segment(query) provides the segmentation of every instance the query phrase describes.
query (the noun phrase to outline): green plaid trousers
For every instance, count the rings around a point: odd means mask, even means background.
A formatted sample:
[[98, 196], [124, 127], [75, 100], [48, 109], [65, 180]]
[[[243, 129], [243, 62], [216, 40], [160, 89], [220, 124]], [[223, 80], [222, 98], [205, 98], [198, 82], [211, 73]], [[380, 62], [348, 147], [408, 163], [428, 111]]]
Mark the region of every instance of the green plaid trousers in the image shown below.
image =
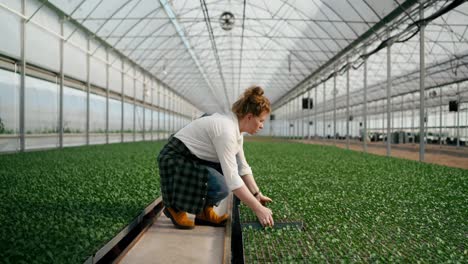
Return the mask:
[[198, 162], [199, 159], [191, 153], [189, 149], [177, 138], [171, 137], [168, 142], [163, 148], [159, 154], [157, 159], [159, 167], [160, 183], [163, 200], [165, 206], [174, 208], [194, 214], [200, 213], [203, 209], [206, 202], [208, 186], [208, 172], [207, 167]]

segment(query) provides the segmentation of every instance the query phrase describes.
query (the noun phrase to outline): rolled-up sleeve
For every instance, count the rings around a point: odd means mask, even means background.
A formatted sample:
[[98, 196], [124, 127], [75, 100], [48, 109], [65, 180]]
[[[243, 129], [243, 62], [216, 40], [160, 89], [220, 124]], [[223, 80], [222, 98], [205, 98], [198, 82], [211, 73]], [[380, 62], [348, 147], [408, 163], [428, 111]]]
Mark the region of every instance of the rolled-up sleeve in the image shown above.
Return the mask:
[[243, 141], [242, 139], [239, 149], [239, 151], [236, 156], [237, 163], [238, 167], [238, 171], [240, 176], [249, 175], [253, 175], [252, 170], [246, 160], [243, 149]]
[[236, 156], [239, 147], [235, 139], [227, 133], [223, 133], [213, 138], [213, 143], [220, 162], [227, 186], [231, 191], [240, 188], [245, 184], [239, 175], [237, 165]]

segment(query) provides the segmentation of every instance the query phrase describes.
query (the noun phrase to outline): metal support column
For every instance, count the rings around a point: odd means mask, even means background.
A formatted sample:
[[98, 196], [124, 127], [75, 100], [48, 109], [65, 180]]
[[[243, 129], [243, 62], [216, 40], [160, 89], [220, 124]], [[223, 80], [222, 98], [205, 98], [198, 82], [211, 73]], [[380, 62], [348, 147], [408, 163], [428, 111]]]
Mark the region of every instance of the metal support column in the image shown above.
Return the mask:
[[146, 138], [146, 103], [146, 88], [147, 90], [146, 81], [146, 74], [143, 74], [143, 114], [142, 112], [143, 118], [143, 133], [142, 137], [144, 142]]
[[292, 120], [293, 118], [293, 101], [291, 100], [288, 105], [289, 109], [289, 120], [288, 118], [289, 126], [289, 139], [293, 139], [293, 137], [294, 125]]
[[172, 94], [172, 109], [173, 113], [172, 122], [172, 133], [175, 133], [176, 129], [176, 123], [177, 115], [176, 108], [177, 110], [176, 105], [177, 107], [176, 101], [177, 103], [175, 94]]
[[286, 135], [285, 133], [285, 138], [288, 138], [290, 133], [289, 130], [290, 130], [289, 119], [289, 105], [287, 102], [285, 105], [285, 131]]
[[282, 134], [283, 138], [286, 138], [287, 133], [288, 134], [287, 118], [288, 110], [286, 105], [284, 105], [282, 110], [280, 111], [282, 112], [281, 115], [283, 125], [282, 126], [282, 130], [283, 130]]
[[[384, 135], [385, 127], [385, 105], [383, 99], [382, 101], [382, 136]], [[385, 140], [382, 140], [382, 142], [385, 146], [386, 143]]]
[[133, 66], [133, 142], [137, 141], [136, 140], [136, 69], [134, 64]]
[[179, 114], [178, 109], [178, 98], [174, 93], [173, 97], [174, 103], [174, 122], [173, 133], [175, 133], [177, 131], [178, 125]]
[[154, 91], [153, 84], [154, 84], [153, 80], [151, 80], [150, 91], [150, 98], [151, 104], [150, 102], [151, 108], [151, 141], [155, 140], [154, 139], [154, 105]]
[[[311, 134], [310, 123], [311, 122], [310, 109], [314, 107], [311, 105], [310, 94], [310, 88], [307, 92], [308, 103], [307, 116], [307, 136], [308, 140], [312, 139], [311, 138]], [[311, 103], [313, 104], [313, 102]]]
[[281, 125], [281, 132], [280, 136], [283, 137], [286, 135], [285, 124], [285, 106], [282, 106], [280, 109], [281, 117], [280, 121]]
[[457, 82], [457, 98], [458, 108], [456, 114], [457, 121], [456, 128], [457, 148], [461, 147], [460, 146], [460, 118], [461, 98], [459, 89], [460, 83], [461, 82]]
[[367, 110], [368, 112], [367, 103], [367, 58], [365, 58], [364, 61], [363, 69], [364, 73], [364, 105], [363, 128], [363, 134], [362, 132], [363, 146], [364, 152], [367, 153], [367, 134], [368, 136], [367, 129]]
[[318, 86], [314, 87], [314, 100], [315, 104], [314, 111], [314, 124], [313, 122], [314, 130], [314, 140], [318, 139], [317, 138], [317, 104], [317, 94]]
[[167, 94], [167, 107], [168, 123], [167, 122], [168, 137], [172, 132], [172, 117], [171, 104], [172, 104], [170, 91], [168, 90], [166, 90]]
[[168, 136], [165, 134], [169, 132], [169, 117], [168, 104], [169, 106], [168, 92], [166, 87], [164, 87], [164, 105], [165, 109], [164, 122], [164, 127], [165, 131], [164, 136], [165, 140]]
[[110, 67], [109, 60], [109, 51], [107, 47], [106, 50], [106, 144], [109, 144], [109, 102], [109, 71]]
[[288, 140], [291, 135], [291, 121], [290, 123], [289, 119], [291, 116], [291, 107], [288, 102], [287, 104], [286, 102], [286, 119], [287, 125], [286, 123], [287, 131], [286, 137]]
[[88, 36], [87, 41], [87, 45], [86, 62], [87, 73], [86, 82], [86, 145], [90, 145], [90, 52], [89, 54], [90, 48], [90, 39]]
[[176, 107], [175, 105], [176, 113], [176, 119], [174, 132], [176, 132], [177, 131], [179, 126], [180, 126], [180, 101], [178, 97], [176, 95], [175, 99], [175, 103]]
[[[420, 106], [419, 111], [420, 115], [419, 138], [419, 159], [421, 162], [424, 161], [425, 147], [424, 115], [425, 109], [425, 95], [424, 91], [425, 85], [425, 50], [424, 43], [425, 39], [424, 34], [426, 24], [423, 22], [420, 26], [420, 85]], [[420, 19], [424, 19], [424, 1], [420, 1], [419, 14], [420, 12]]]
[[[64, 93], [64, 41], [62, 38], [60, 41], [60, 71], [59, 92], [59, 122], [58, 127], [59, 131], [59, 148], [63, 148], [63, 143], [64, 121], [63, 101]], [[60, 22], [61, 34], [62, 37], [64, 34], [64, 19], [66, 18], [62, 18]]]
[[334, 84], [333, 93], [333, 140], [335, 146], [336, 144], [337, 139], [336, 136], [336, 97], [337, 93], [336, 82], [336, 72], [333, 76], [333, 86]]
[[412, 97], [411, 102], [412, 102], [411, 107], [411, 134], [413, 139], [412, 140], [412, 144], [415, 144], [415, 140], [414, 125], [414, 107], [413, 107], [415, 104], [414, 93], [412, 93]]
[[174, 105], [173, 97], [172, 93], [168, 90], [168, 111], [170, 115], [169, 118], [169, 135], [173, 133], [173, 122], [174, 118], [173, 109], [173, 103]]
[[124, 80], [125, 82], [124, 73], [124, 62], [122, 57], [121, 59], [121, 142], [124, 142]]
[[404, 96], [401, 96], [400, 113], [401, 113], [400, 118], [401, 116], [400, 125], [400, 130], [398, 131], [404, 131], [404, 113], [403, 109], [404, 101]]
[[291, 123], [293, 124], [292, 129], [292, 138], [290, 139], [295, 139], [296, 134], [295, 131], [296, 127], [295, 116], [295, 102], [293, 98], [291, 101]]
[[323, 85], [323, 117], [323, 140], [327, 139], [326, 138], [326, 115], [325, 117], [326, 111], [326, 82], [324, 82]]
[[305, 94], [301, 94], [303, 95], [299, 98], [299, 105], [300, 113], [301, 113], [299, 121], [300, 123], [300, 138], [301, 140], [304, 139], [304, 134], [305, 136], [304, 130], [305, 126], [304, 125], [305, 114], [305, 110], [302, 105], [302, 98], [304, 98]]
[[348, 66], [348, 68], [346, 71], [346, 148], [349, 149], [350, 138], [349, 135], [349, 124], [350, 120], [349, 109], [349, 103], [350, 99], [349, 97], [350, 83], [350, 79], [349, 75], [350, 73], [350, 69]]
[[[391, 65], [391, 47], [393, 43], [389, 43], [387, 47], [387, 85], [386, 89], [387, 101], [387, 116], [386, 114], [387, 120], [387, 133], [386, 152], [388, 157], [392, 156], [391, 155], [391, 127], [392, 123], [391, 108], [391, 90], [392, 86]], [[390, 35], [388, 31], [388, 36]]]
[[295, 98], [294, 103], [295, 104], [293, 104], [296, 111], [295, 111], [294, 128], [294, 139], [298, 139], [299, 135], [299, 113], [300, 115], [299, 106], [298, 108], [299, 104], [298, 105], [299, 100], [298, 99], [300, 98]]
[[[26, 38], [26, 19], [22, 17], [22, 21], [20, 26], [21, 58], [20, 65], [21, 71], [19, 93], [19, 131], [20, 151], [23, 152], [25, 151], [25, 88], [26, 66], [26, 49], [25, 51], [26, 45], [25, 46]], [[25, 15], [26, 13], [25, 9], [26, 7], [25, 0], [21, 0], [21, 6], [22, 14]]]
[[439, 148], [443, 147], [442, 146], [442, 87], [439, 87]]
[[161, 85], [158, 80], [156, 83], [157, 95], [157, 101], [156, 103], [158, 108], [157, 119], [157, 129], [156, 127], [157, 134], [157, 138], [155, 139], [159, 140], [162, 138], [160, 138], [161, 124], [161, 116], [162, 118], [161, 111], [161, 91], [160, 87]]

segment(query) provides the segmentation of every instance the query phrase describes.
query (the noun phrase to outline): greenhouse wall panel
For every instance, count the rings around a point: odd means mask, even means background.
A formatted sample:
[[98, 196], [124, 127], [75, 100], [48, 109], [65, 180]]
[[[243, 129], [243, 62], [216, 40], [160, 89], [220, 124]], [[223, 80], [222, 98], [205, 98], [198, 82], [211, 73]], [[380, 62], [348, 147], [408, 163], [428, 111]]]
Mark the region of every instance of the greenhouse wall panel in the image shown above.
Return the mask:
[[90, 60], [90, 82], [98, 87], [107, 88], [106, 85], [106, 50], [101, 47], [97, 47], [96, 45], [91, 45], [91, 49], [93, 52], [96, 48], [97, 50]]
[[[21, 18], [11, 13], [6, 10], [0, 8], [0, 32], [2, 32], [2, 39], [8, 39], [8, 41], [0, 41], [0, 53], [4, 54], [11, 57], [20, 58], [21, 54], [21, 36], [20, 32], [21, 26]], [[16, 0], [2, 0], [0, 3], [3, 3], [17, 12], [21, 13], [21, 2]]]
[[58, 129], [59, 103], [59, 86], [58, 84], [32, 77], [27, 76], [25, 82], [26, 82], [25, 101], [25, 114], [26, 134], [44, 134], [57, 133]]
[[[87, 36], [80, 30], [76, 29], [76, 27], [66, 23], [64, 26], [64, 35], [68, 37], [70, 41], [64, 42], [64, 74], [79, 80], [86, 82], [87, 78]], [[73, 42], [73, 44], [69, 42]]]
[[122, 66], [121, 60], [117, 55], [110, 51], [109, 54], [109, 62], [112, 67], [109, 68], [109, 89], [118, 93], [121, 93], [122, 89], [122, 69], [121, 64]]
[[[26, 60], [30, 63], [44, 67], [54, 72], [60, 72], [60, 39], [57, 35], [61, 34], [60, 18], [52, 11], [48, 9], [41, 9], [33, 18], [33, 20], [42, 25], [47, 25], [47, 29], [53, 33], [48, 32], [41, 28], [35, 24], [31, 23], [26, 24], [25, 38], [26, 54]], [[26, 14], [29, 18], [41, 5], [35, 1], [27, 1], [26, 7]], [[37, 50], [41, 50], [41, 52], [37, 52]]]

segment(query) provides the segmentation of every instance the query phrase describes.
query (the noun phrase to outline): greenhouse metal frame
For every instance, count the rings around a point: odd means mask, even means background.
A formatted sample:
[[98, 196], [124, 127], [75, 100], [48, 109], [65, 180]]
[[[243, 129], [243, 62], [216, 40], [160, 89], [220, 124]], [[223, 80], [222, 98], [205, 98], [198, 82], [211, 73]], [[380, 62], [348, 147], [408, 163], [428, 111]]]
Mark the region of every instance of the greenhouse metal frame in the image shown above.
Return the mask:
[[[263, 134], [275, 136], [309, 138], [346, 138], [347, 146], [350, 140], [377, 130], [388, 138], [395, 131], [423, 134], [430, 132], [439, 136], [453, 137], [458, 147], [466, 142], [466, 82], [467, 78], [466, 27], [463, 22], [466, 17], [466, 4], [462, 1], [388, 1], [381, 3], [370, 1], [321, 2], [312, 0], [311, 5], [281, 1], [270, 3], [231, 1], [227, 6], [219, 1], [181, 2], [118, 1], [109, 7], [107, 1], [95, 2], [83, 0], [64, 3], [60, 1], [5, 1], [1, 4], [5, 27], [21, 30], [6, 30], [2, 61], [2, 68], [19, 76], [17, 100], [20, 109], [6, 109], [2, 119], [11, 141], [2, 151], [23, 151], [29, 148], [25, 142], [39, 131], [28, 130], [27, 111], [27, 76], [54, 82], [58, 89], [56, 110], [57, 125], [44, 130], [56, 132], [56, 148], [68, 145], [67, 134], [82, 134], [81, 139], [71, 145], [90, 144], [90, 135], [97, 131], [105, 134], [95, 142], [105, 143], [164, 138], [203, 113], [226, 112], [244, 87], [254, 84], [263, 85], [272, 101], [274, 119]], [[86, 121], [68, 127], [64, 90], [67, 85], [86, 93]], [[105, 119], [97, 130], [92, 125], [90, 94], [105, 97]], [[232, 32], [221, 29], [214, 14], [223, 9], [232, 10], [236, 19]], [[31, 37], [39, 39], [38, 44], [44, 47], [49, 42], [55, 48], [47, 53], [52, 59], [39, 58], [29, 41]], [[454, 123], [443, 117], [450, 115], [441, 108], [456, 99], [460, 109]], [[120, 126], [109, 121], [109, 117], [117, 108], [115, 100], [120, 102]], [[299, 102], [302, 97], [313, 98], [314, 110], [302, 109]], [[424, 160], [424, 140], [419, 141], [420, 160]], [[391, 155], [391, 140], [386, 140], [387, 154]], [[78, 67], [72, 66], [71, 57], [79, 58]], [[133, 114], [125, 111], [123, 106], [133, 107]], [[369, 119], [383, 120], [379, 127]], [[424, 122], [425, 111], [430, 113], [428, 122]], [[356, 122], [359, 118], [361, 130], [356, 131]], [[161, 136], [156, 131], [165, 123]], [[367, 148], [367, 140], [363, 140], [363, 148]], [[10, 143], [17, 138], [20, 144]], [[38, 147], [53, 147], [53, 144]]]
[[[384, 171], [399, 181], [416, 179], [431, 180], [440, 176], [434, 185], [423, 185], [417, 192], [444, 190], [451, 185], [458, 198], [441, 202], [446, 203], [466, 199], [466, 193], [457, 189], [466, 183], [466, 171], [426, 163], [467, 168], [468, 146], [468, 1], [462, 0], [111, 0], [0, 0], [0, 163], [20, 164], [21, 158], [37, 165], [40, 153], [44, 153], [44, 160], [67, 171], [64, 180], [74, 173], [84, 178], [70, 180], [78, 182], [89, 176], [73, 166], [64, 165], [66, 157], [76, 155], [79, 166], [86, 167], [94, 154], [99, 164], [93, 164], [89, 169], [109, 192], [110, 198], [97, 195], [88, 199], [120, 199], [113, 196], [114, 186], [106, 173], [95, 173], [108, 170], [132, 191], [146, 193], [144, 199], [133, 193], [122, 193], [132, 209], [146, 206], [152, 190], [159, 188], [150, 176], [158, 173], [157, 168], [147, 168], [150, 161], [154, 166], [157, 152], [173, 134], [205, 114], [230, 113], [232, 105], [249, 86], [261, 86], [271, 102], [271, 112], [258, 136], [245, 138], [253, 146], [249, 151], [259, 157], [264, 154], [257, 141], [268, 141], [271, 145], [263, 147], [275, 154], [282, 148], [303, 160], [282, 163], [281, 157], [271, 157], [275, 164], [257, 168], [269, 182], [268, 174], [293, 181], [297, 178], [309, 185], [292, 186], [299, 192], [339, 177], [354, 184], [357, 177], [344, 178], [343, 164], [336, 164], [336, 171], [328, 165], [343, 160], [354, 165], [350, 152], [338, 152], [336, 148], [318, 148], [327, 145], [364, 152], [358, 159], [362, 166], [383, 163], [386, 169], [409, 174], [407, 178]], [[51, 165], [49, 174], [40, 169], [22, 174], [7, 165], [0, 172], [0, 176], [17, 181], [18, 186], [35, 177], [56, 183], [55, 173], [63, 173]], [[241, 228], [242, 218], [256, 224], [256, 218], [241, 206], [239, 226], [251, 241], [261, 240], [265, 230]], [[293, 239], [315, 239], [306, 229], [308, 219], [288, 211], [283, 218], [300, 224], [301, 228]], [[369, 186], [378, 187], [366, 170], [356, 165], [356, 171]], [[442, 260], [464, 261], [466, 253], [456, 256], [456, 249], [444, 248], [443, 254], [455, 254]], [[299, 240], [310, 260], [317, 260], [314, 250]], [[300, 169], [283, 176], [279, 171], [291, 164]], [[297, 206], [286, 198], [275, 210]], [[262, 261], [251, 253], [258, 249], [247, 245], [244, 252], [251, 252], [250, 260]], [[87, 250], [86, 260], [94, 263], [96, 251]], [[446, 154], [451, 163], [438, 163], [433, 160]], [[462, 206], [452, 210], [456, 218], [463, 218]], [[100, 155], [108, 155], [121, 163], [113, 165]], [[315, 152], [326, 157], [327, 164], [319, 164]], [[126, 170], [125, 161], [134, 162], [136, 170]], [[373, 261], [372, 257], [363, 258], [363, 250], [355, 261]], [[406, 261], [427, 260], [418, 256], [406, 256]], [[132, 176], [144, 183], [148, 190], [132, 182]], [[395, 189], [399, 184], [376, 177]], [[2, 193], [11, 198], [15, 192], [5, 188]], [[109, 240], [99, 241], [91, 238], [94, 248]], [[332, 257], [343, 257], [342, 252], [330, 250]], [[394, 161], [402, 156], [419, 162]], [[278, 260], [279, 256], [266, 256], [267, 246], [264, 260]], [[294, 242], [270, 240], [270, 245]], [[360, 232], [365, 225], [359, 222], [355, 231]], [[327, 200], [327, 194], [319, 193], [316, 197]], [[92, 192], [100, 193], [84, 183], [80, 183]], [[118, 213], [131, 218], [131, 211]], [[361, 216], [355, 221], [373, 219]], [[388, 195], [382, 187], [379, 194]], [[283, 188], [269, 190], [281, 192]]]

